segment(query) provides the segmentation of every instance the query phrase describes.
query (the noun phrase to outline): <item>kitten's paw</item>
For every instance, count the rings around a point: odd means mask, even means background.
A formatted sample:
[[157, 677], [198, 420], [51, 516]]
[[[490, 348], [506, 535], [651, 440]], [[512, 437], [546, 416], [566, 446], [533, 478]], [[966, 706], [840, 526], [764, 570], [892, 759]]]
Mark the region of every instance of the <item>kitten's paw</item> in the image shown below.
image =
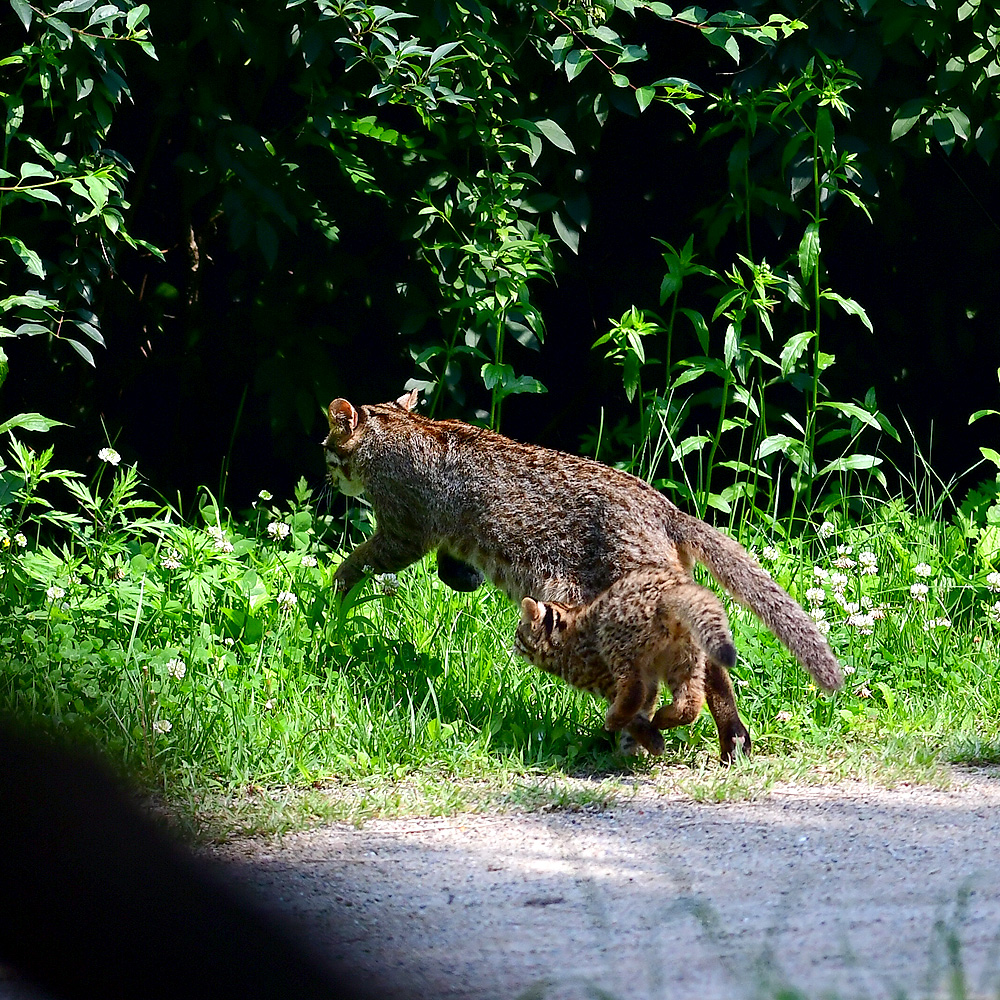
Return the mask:
[[638, 755], [640, 751], [640, 745], [633, 735], [627, 732], [622, 732], [618, 742], [617, 753], [624, 757], [629, 757]]

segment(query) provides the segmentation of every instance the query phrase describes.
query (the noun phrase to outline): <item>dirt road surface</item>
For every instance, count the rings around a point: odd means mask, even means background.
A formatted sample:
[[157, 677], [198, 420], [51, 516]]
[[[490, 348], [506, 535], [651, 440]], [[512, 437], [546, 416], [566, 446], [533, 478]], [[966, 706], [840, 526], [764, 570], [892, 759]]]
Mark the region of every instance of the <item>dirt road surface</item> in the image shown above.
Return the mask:
[[762, 800], [706, 805], [650, 788], [607, 810], [371, 821], [361, 828], [335, 825], [271, 842], [241, 842], [221, 851], [236, 875], [329, 955], [342, 956], [405, 995], [475, 1000], [619, 998], [623, 1000], [733, 1000], [777, 996], [781, 988], [795, 987], [803, 997], [998, 997], [1000, 984], [1000, 776], [964, 771], [947, 791], [923, 786], [887, 790], [854, 783], [815, 787], [781, 787]]

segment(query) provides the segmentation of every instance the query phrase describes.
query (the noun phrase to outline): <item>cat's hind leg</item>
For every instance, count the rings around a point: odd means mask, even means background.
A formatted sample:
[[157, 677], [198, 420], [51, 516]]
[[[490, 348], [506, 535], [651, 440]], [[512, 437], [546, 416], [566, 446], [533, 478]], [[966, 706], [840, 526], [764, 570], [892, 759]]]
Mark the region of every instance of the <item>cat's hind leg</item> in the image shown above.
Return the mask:
[[723, 763], [733, 763], [738, 752], [748, 756], [751, 749], [751, 740], [749, 732], [739, 716], [735, 701], [734, 689], [728, 672], [725, 667], [709, 659], [706, 666], [705, 689], [707, 703], [717, 727], [720, 743], [721, 759]]

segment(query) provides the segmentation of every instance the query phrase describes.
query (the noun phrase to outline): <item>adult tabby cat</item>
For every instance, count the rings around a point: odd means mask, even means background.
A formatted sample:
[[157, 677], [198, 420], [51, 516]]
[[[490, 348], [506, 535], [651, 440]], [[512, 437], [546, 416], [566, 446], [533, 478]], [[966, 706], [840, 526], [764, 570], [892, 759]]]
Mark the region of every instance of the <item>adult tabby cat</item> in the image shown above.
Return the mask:
[[[716, 594], [675, 572], [651, 567], [628, 572], [588, 604], [578, 605], [522, 599], [522, 616], [515, 635], [518, 652], [536, 666], [609, 701], [604, 727], [612, 732], [622, 730], [652, 754], [662, 754], [665, 745], [660, 730], [693, 723], [704, 704], [707, 669], [710, 661], [722, 669], [733, 667], [737, 656], [725, 611]], [[661, 683], [669, 687], [673, 700], [655, 712]]]
[[[595, 461], [515, 441], [485, 429], [452, 420], [433, 420], [412, 412], [418, 396], [415, 390], [390, 403], [355, 407], [344, 399], [335, 399], [328, 408], [330, 431], [323, 444], [331, 481], [350, 497], [366, 493], [378, 519], [375, 532], [343, 561], [334, 578], [340, 588], [350, 588], [367, 573], [397, 572], [435, 549], [453, 569], [455, 561], [475, 567], [515, 602], [527, 595], [543, 601], [586, 604], [629, 571], [652, 565], [689, 576], [694, 562], [701, 562], [732, 596], [752, 610], [785, 644], [821, 687], [832, 691], [843, 684], [839, 664], [813, 622], [797, 603], [759, 568], [740, 545], [701, 520], [686, 514], [646, 482]], [[747, 753], [751, 739], [737, 712], [732, 685], [725, 666], [709, 660], [706, 672], [706, 699], [718, 726], [723, 760], [732, 758], [737, 742]]]

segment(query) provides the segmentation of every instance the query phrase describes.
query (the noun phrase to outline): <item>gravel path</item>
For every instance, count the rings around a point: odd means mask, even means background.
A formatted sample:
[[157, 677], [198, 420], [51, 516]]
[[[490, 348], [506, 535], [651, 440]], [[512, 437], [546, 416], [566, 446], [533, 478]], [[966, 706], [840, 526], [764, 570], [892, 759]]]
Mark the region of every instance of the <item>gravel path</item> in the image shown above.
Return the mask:
[[[360, 829], [340, 824], [284, 838], [281, 843], [241, 842], [222, 851], [235, 874], [328, 954], [347, 957], [367, 974], [405, 985], [401, 995], [496, 1000], [523, 997], [570, 1000], [608, 996], [632, 1000], [775, 997], [781, 984], [794, 986], [806, 997], [998, 997], [1000, 985], [1000, 777], [964, 771], [947, 791], [923, 787], [886, 790], [859, 784], [779, 788], [762, 801], [704, 805], [650, 787], [607, 811], [488, 815], [370, 822]], [[947, 935], [960, 942], [966, 993], [947, 991]]]

